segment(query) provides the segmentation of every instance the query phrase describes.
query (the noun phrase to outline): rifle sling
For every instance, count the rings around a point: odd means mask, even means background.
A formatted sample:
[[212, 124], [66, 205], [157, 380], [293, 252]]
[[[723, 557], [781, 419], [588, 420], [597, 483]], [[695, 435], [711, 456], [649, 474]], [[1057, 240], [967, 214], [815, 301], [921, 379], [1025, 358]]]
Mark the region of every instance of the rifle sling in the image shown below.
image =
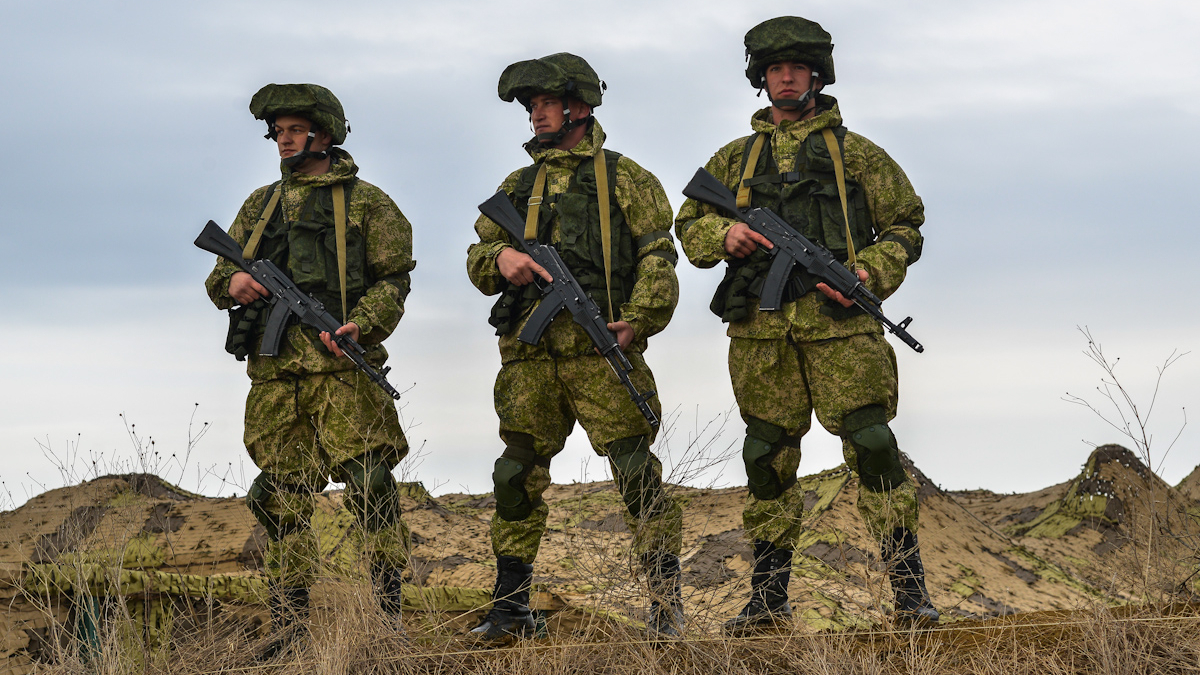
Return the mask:
[[751, 185], [747, 184], [747, 180], [753, 178], [757, 162], [767, 135], [760, 132], [755, 139], [747, 159], [742, 179], [739, 184], [736, 200], [738, 209], [750, 208], [751, 203]]
[[611, 280], [612, 260], [612, 247], [608, 177], [605, 159], [605, 153], [603, 149], [598, 149], [594, 157], [597, 186], [603, 257], [609, 316], [609, 322], [616, 322], [612, 304]]
[[835, 178], [841, 203], [844, 222], [848, 257], [847, 261], [850, 271], [856, 273], [857, 267], [854, 245], [848, 221], [848, 210], [843, 161], [839, 145], [835, 135], [831, 129], [825, 128], [822, 133], [827, 145], [834, 167]]
[[547, 168], [544, 161], [539, 167], [531, 195], [529, 199], [524, 236], [525, 241], [537, 240], [538, 221], [540, 206], [543, 201], [543, 195], [545, 187]]
[[342, 323], [346, 325], [348, 312], [347, 301], [347, 223], [345, 190], [343, 183], [337, 183], [332, 186], [336, 249], [341, 297], [342, 313]]
[[250, 237], [243, 251], [243, 260], [253, 260], [259, 246], [261, 238], [266, 226], [272, 217], [278, 205], [281, 195], [281, 181], [271, 186], [271, 195], [259, 219], [253, 229]]

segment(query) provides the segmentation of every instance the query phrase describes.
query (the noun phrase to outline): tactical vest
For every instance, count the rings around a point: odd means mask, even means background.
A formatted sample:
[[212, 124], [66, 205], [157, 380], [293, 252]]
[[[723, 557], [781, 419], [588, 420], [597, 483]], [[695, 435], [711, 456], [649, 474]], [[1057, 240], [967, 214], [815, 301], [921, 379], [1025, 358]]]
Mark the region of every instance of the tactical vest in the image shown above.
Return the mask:
[[[809, 239], [826, 247], [841, 262], [847, 261], [846, 223], [843, 217], [832, 158], [822, 133], [813, 132], [803, 142], [790, 171], [780, 172], [772, 152], [770, 138], [766, 138], [751, 177], [743, 182], [751, 190], [751, 206], [769, 208]], [[732, 259], [709, 307], [724, 323], [746, 319], [750, 297], [758, 297], [773, 257], [765, 247], [759, 247], [753, 254], [740, 259]], [[862, 186], [847, 171], [845, 181], [849, 226], [856, 252], [875, 242], [875, 234]], [[785, 286], [783, 301], [791, 301], [814, 289], [817, 281], [797, 266]], [[758, 133], [746, 140], [738, 176], [744, 176], [753, 144]], [[843, 157], [846, 128], [839, 126], [833, 129]]]
[[[287, 274], [300, 289], [318, 299], [332, 315], [339, 318], [347, 315], [374, 282], [367, 274], [365, 238], [358, 228], [346, 227], [346, 307], [343, 313], [337, 255], [332, 186], [320, 186], [311, 190], [300, 212], [298, 220], [290, 221], [285, 218], [283, 206], [275, 208], [264, 230], [254, 257], [258, 259], [269, 259]], [[237, 312], [236, 318], [232, 312], [226, 349], [242, 360], [265, 328], [267, 303], [261, 299]], [[276, 182], [267, 189], [259, 215], [260, 220], [280, 183]], [[351, 202], [351, 194], [357, 178], [344, 184], [346, 206]]]
[[[544, 197], [538, 212], [537, 238], [539, 242], [550, 242], [556, 221], [560, 239], [553, 245], [583, 288], [607, 314], [608, 303], [600, 222], [598, 193], [594, 161], [581, 161], [564, 192]], [[603, 149], [608, 174], [612, 262], [611, 286], [612, 292], [611, 303], [615, 321], [620, 321], [620, 306], [630, 298], [636, 278], [636, 251], [631, 233], [616, 199], [617, 165], [620, 153]], [[499, 335], [504, 335], [516, 328], [522, 316], [543, 297], [536, 284], [516, 286], [504, 280], [500, 283], [501, 295], [493, 307], [489, 321]], [[517, 209], [523, 220], [527, 215], [536, 177], [540, 164], [534, 164], [523, 170], [512, 194]]]

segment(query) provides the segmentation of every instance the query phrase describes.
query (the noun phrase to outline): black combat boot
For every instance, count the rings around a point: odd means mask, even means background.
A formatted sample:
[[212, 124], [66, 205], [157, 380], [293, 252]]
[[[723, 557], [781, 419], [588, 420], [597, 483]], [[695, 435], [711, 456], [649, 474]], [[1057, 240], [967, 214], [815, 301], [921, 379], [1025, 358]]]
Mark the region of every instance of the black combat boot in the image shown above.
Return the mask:
[[647, 632], [653, 637], [679, 637], [684, 624], [684, 616], [681, 595], [681, 565], [678, 555], [659, 552], [643, 555], [642, 564], [647, 573], [651, 605], [646, 624]]
[[402, 569], [375, 562], [372, 566], [372, 576], [380, 607], [385, 614], [389, 616], [399, 628], [402, 617]]
[[497, 577], [493, 593], [493, 606], [478, 626], [470, 631], [471, 635], [485, 642], [503, 642], [515, 637], [524, 637], [534, 634], [536, 626], [529, 604], [533, 565], [523, 563], [519, 558], [512, 556], [500, 556], [497, 560]]
[[725, 631], [732, 633], [739, 633], [766, 626], [789, 624], [792, 614], [787, 591], [790, 579], [792, 556], [792, 551], [777, 548], [768, 541], [755, 541], [754, 548], [755, 565], [751, 578], [751, 595], [748, 603], [737, 616], [724, 624]]
[[925, 583], [925, 576], [916, 535], [905, 528], [899, 527], [892, 532], [891, 537], [882, 542], [881, 549], [895, 595], [895, 615], [897, 620], [905, 624], [917, 627], [936, 624], [940, 618], [939, 614], [932, 605]]
[[309, 632], [306, 623], [309, 611], [310, 597], [309, 589], [302, 587], [282, 587], [270, 584], [269, 608], [272, 623], [270, 639], [266, 645], [255, 657], [260, 662], [269, 661], [288, 654], [308, 640]]

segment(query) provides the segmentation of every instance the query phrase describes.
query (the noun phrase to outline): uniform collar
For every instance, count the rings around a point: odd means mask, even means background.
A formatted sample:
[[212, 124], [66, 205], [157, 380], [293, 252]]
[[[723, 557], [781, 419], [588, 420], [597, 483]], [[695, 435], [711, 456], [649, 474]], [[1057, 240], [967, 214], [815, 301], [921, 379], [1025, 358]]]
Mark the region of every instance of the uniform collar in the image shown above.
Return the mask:
[[590, 130], [576, 146], [569, 150], [564, 150], [553, 148], [536, 147], [528, 152], [536, 162], [551, 161], [567, 158], [584, 158], [593, 157], [598, 150], [602, 148], [606, 135], [598, 120], [593, 119]]
[[758, 111], [752, 116], [751, 125], [754, 132], [772, 134], [777, 131], [787, 134], [793, 134], [802, 138], [806, 137], [811, 133], [822, 129], [836, 127], [842, 124], [842, 120], [836, 99], [829, 95], [817, 94], [818, 114], [811, 118], [797, 121], [785, 120], [778, 125], [774, 124], [770, 106]]

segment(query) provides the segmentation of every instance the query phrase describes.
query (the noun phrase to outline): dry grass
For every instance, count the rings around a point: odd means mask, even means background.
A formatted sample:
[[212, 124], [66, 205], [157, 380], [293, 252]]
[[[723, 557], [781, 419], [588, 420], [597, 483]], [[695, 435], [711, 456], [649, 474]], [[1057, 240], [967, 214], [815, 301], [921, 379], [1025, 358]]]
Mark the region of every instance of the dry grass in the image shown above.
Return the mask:
[[1096, 607], [1069, 612], [1039, 612], [983, 621], [959, 622], [928, 631], [869, 631], [815, 634], [801, 629], [741, 638], [694, 632], [682, 640], [654, 643], [629, 626], [609, 621], [564, 621], [551, 627], [551, 636], [497, 648], [481, 648], [462, 636], [453, 623], [430, 628], [445, 618], [430, 614], [409, 615], [407, 636], [397, 632], [374, 607], [370, 594], [350, 592], [341, 595], [335, 608], [315, 620], [311, 641], [294, 655], [265, 665], [253, 661], [257, 638], [229, 623], [179, 633], [171, 650], [145, 659], [120, 647], [127, 642], [118, 623], [102, 637], [102, 650], [87, 663], [65, 653], [59, 665], [41, 671], [49, 673], [169, 673], [183, 675], [217, 673], [299, 672], [335, 675], [345, 673], [517, 673], [524, 675], [587, 673], [655, 673], [721, 675], [737, 673], [896, 674], [968, 673], [972, 674], [1147, 673], [1164, 674], [1200, 672], [1200, 605], [1132, 606], [1117, 610]]

